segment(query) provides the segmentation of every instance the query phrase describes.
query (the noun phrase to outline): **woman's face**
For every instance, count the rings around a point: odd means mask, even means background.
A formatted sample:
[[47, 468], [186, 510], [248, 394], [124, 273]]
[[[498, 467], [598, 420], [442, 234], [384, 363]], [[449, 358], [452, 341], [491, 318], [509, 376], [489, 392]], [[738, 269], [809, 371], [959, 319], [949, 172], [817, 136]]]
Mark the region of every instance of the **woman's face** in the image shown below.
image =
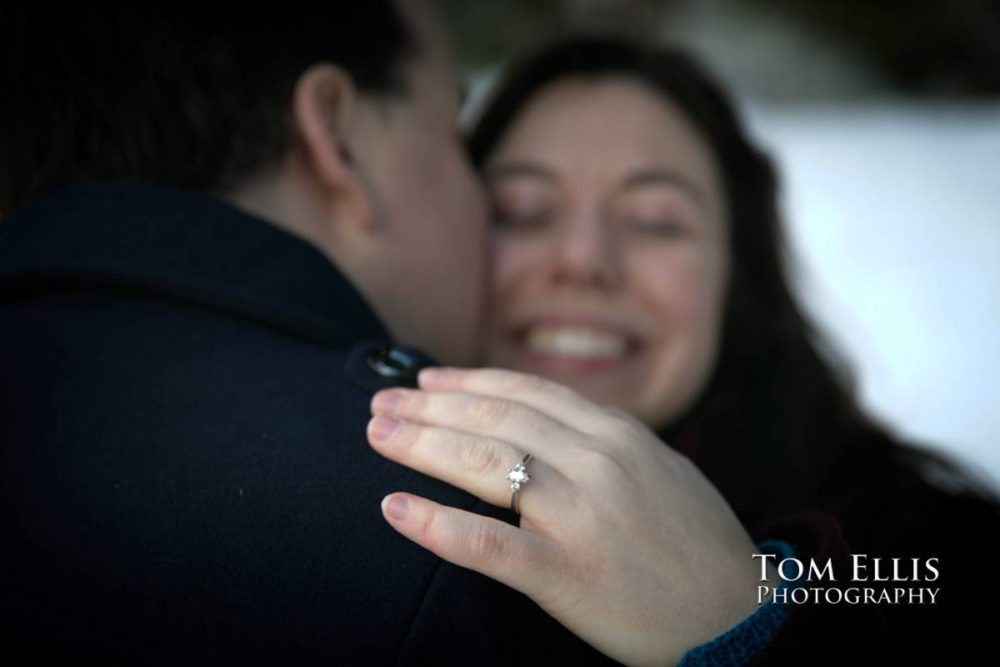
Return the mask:
[[574, 388], [592, 400], [625, 409], [657, 429], [681, 414], [698, 396], [712, 371], [720, 336], [728, 267], [726, 206], [719, 172], [710, 149], [677, 106], [640, 81], [620, 75], [593, 79], [569, 78], [551, 83], [532, 98], [509, 127], [484, 166], [494, 213], [495, 265], [492, 316], [487, 354], [487, 363], [545, 376]]

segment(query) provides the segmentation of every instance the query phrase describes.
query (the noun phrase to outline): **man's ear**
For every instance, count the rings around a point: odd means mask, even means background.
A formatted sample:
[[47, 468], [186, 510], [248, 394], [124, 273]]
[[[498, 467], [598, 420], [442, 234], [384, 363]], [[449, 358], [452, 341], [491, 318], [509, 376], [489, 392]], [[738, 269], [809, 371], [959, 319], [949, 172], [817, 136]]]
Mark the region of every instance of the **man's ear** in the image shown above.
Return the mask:
[[373, 227], [375, 221], [371, 195], [354, 160], [348, 141], [357, 130], [361, 111], [356, 87], [348, 72], [331, 63], [317, 63], [306, 69], [295, 83], [292, 106], [295, 131], [304, 151], [306, 162], [320, 188], [329, 198], [330, 219], [339, 222], [353, 221], [365, 228]]

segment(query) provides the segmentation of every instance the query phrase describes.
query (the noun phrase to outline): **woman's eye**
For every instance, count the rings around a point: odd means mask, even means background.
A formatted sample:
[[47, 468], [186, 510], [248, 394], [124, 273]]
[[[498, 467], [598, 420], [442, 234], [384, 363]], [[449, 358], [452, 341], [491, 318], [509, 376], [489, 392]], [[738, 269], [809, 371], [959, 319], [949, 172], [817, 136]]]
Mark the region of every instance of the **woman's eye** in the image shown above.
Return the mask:
[[633, 217], [625, 217], [626, 225], [630, 228], [646, 234], [661, 237], [676, 237], [683, 236], [686, 232], [684, 225], [677, 221], [669, 218], [661, 217]]
[[494, 208], [492, 212], [492, 219], [495, 226], [504, 228], [521, 229], [532, 229], [544, 227], [550, 220], [551, 215], [549, 211], [544, 209], [519, 211], [500, 208]]

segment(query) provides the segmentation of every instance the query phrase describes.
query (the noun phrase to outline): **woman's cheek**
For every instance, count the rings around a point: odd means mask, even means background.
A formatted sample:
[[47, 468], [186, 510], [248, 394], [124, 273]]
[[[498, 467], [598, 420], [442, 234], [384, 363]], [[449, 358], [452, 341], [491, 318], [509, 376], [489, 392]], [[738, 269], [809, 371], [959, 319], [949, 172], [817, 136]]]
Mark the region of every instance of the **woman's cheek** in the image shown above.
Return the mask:
[[671, 323], [675, 326], [685, 322], [693, 323], [703, 321], [712, 312], [718, 283], [713, 274], [710, 258], [692, 248], [671, 248], [662, 252], [645, 252], [634, 260], [636, 284], [641, 285], [645, 300], [656, 313], [658, 319]]
[[492, 274], [491, 278], [495, 293], [502, 293], [507, 285], [511, 282], [511, 277], [515, 273], [517, 265], [516, 261], [519, 256], [513, 243], [505, 236], [494, 234], [492, 245]]
[[526, 285], [533, 283], [533, 277], [545, 268], [545, 245], [538, 240], [497, 233], [493, 239], [493, 262], [491, 279], [496, 297], [502, 299], [495, 305], [502, 306]]

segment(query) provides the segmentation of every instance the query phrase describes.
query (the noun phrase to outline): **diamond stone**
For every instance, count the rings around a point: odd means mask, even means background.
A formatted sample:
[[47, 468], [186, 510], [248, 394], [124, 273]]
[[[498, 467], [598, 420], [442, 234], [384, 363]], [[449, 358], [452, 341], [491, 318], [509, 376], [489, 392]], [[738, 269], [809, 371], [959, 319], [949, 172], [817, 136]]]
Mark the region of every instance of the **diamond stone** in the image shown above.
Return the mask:
[[511, 489], [515, 492], [519, 491], [521, 485], [530, 480], [530, 477], [522, 463], [518, 463], [513, 469], [508, 469], [506, 477], [511, 483]]

